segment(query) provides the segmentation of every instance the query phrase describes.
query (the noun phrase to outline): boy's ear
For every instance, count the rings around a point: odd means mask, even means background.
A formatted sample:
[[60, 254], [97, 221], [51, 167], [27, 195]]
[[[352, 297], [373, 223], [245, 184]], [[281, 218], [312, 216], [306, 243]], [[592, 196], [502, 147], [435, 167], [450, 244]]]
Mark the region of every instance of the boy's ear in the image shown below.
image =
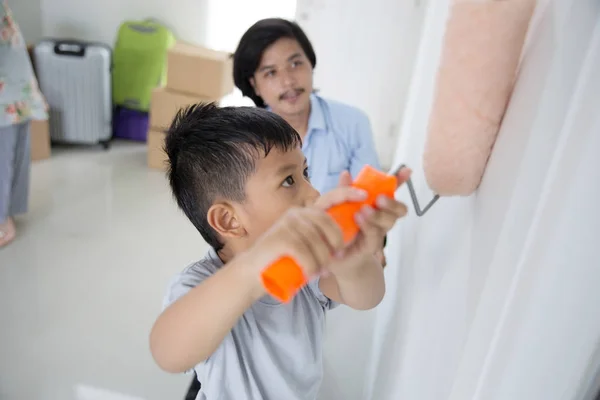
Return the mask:
[[228, 203], [216, 203], [210, 207], [207, 213], [207, 220], [209, 224], [217, 233], [223, 237], [232, 238], [236, 238], [244, 236], [246, 232], [238, 218], [233, 208]]

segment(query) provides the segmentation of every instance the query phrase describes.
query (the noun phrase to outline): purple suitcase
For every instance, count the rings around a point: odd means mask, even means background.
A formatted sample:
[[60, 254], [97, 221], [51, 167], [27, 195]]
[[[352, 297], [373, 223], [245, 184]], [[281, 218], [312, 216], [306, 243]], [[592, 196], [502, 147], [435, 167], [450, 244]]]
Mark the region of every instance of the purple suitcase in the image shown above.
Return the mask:
[[147, 134], [149, 121], [148, 113], [121, 107], [117, 107], [113, 117], [114, 124], [113, 129], [113, 136], [116, 138], [128, 139], [129, 140], [146, 142], [147, 138]]

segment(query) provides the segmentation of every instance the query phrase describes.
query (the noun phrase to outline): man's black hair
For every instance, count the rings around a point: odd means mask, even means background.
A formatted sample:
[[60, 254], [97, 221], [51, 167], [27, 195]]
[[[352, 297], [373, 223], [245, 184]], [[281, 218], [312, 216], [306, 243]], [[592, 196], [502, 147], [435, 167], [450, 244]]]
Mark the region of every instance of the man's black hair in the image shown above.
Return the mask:
[[179, 111], [167, 132], [165, 143], [165, 150], [168, 156], [168, 176], [173, 194], [179, 206], [209, 245], [218, 251], [224, 246], [220, 237], [207, 221], [207, 212], [217, 199], [223, 199], [242, 202], [245, 198], [245, 185], [248, 178], [255, 170], [257, 159], [265, 156], [274, 148], [284, 151], [290, 150], [301, 144], [301, 139], [297, 132], [279, 116], [266, 110], [253, 107], [219, 107], [214, 103], [192, 105]]
[[316, 66], [316, 55], [310, 42], [303, 30], [294, 22], [279, 18], [262, 19], [248, 29], [242, 37], [234, 54], [233, 73], [235, 85], [240, 89], [244, 96], [250, 97], [258, 107], [264, 108], [266, 105], [261, 97], [257, 96], [250, 82], [258, 68], [263, 54], [268, 47], [281, 38], [288, 38], [295, 39], [300, 45], [311, 64], [313, 68]]

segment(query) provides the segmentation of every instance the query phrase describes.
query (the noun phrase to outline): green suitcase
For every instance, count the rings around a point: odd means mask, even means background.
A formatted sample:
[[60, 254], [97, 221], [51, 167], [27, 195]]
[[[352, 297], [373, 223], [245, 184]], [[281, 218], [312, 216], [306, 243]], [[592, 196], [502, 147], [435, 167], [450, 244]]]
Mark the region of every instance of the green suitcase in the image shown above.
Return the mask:
[[153, 20], [149, 19], [142, 21], [125, 21], [120, 26], [113, 54], [112, 93], [114, 105], [145, 112], [149, 110], [152, 90], [165, 84], [166, 76], [167, 50], [175, 44], [175, 38], [172, 32], [161, 24]]

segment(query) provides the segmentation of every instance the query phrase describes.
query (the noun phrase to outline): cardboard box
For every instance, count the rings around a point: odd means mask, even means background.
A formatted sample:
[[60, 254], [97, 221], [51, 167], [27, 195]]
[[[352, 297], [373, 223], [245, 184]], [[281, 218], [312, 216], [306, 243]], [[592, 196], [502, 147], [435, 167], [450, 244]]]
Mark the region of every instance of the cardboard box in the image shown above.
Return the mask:
[[197, 46], [179, 42], [168, 51], [167, 82], [166, 86], [172, 90], [204, 97], [219, 99], [233, 91], [233, 61], [229, 53], [216, 51]]
[[152, 94], [150, 108], [150, 126], [158, 130], [166, 131], [171, 124], [173, 119], [178, 111], [183, 107], [201, 102], [205, 102], [216, 101], [210, 99], [171, 91], [163, 87], [154, 90]]
[[31, 121], [30, 134], [30, 153], [32, 162], [49, 158], [51, 154], [49, 126], [48, 121], [37, 121]]
[[166, 170], [166, 166], [167, 156], [164, 150], [164, 144], [166, 133], [160, 130], [150, 129], [147, 136], [147, 159], [148, 167], [154, 169]]

